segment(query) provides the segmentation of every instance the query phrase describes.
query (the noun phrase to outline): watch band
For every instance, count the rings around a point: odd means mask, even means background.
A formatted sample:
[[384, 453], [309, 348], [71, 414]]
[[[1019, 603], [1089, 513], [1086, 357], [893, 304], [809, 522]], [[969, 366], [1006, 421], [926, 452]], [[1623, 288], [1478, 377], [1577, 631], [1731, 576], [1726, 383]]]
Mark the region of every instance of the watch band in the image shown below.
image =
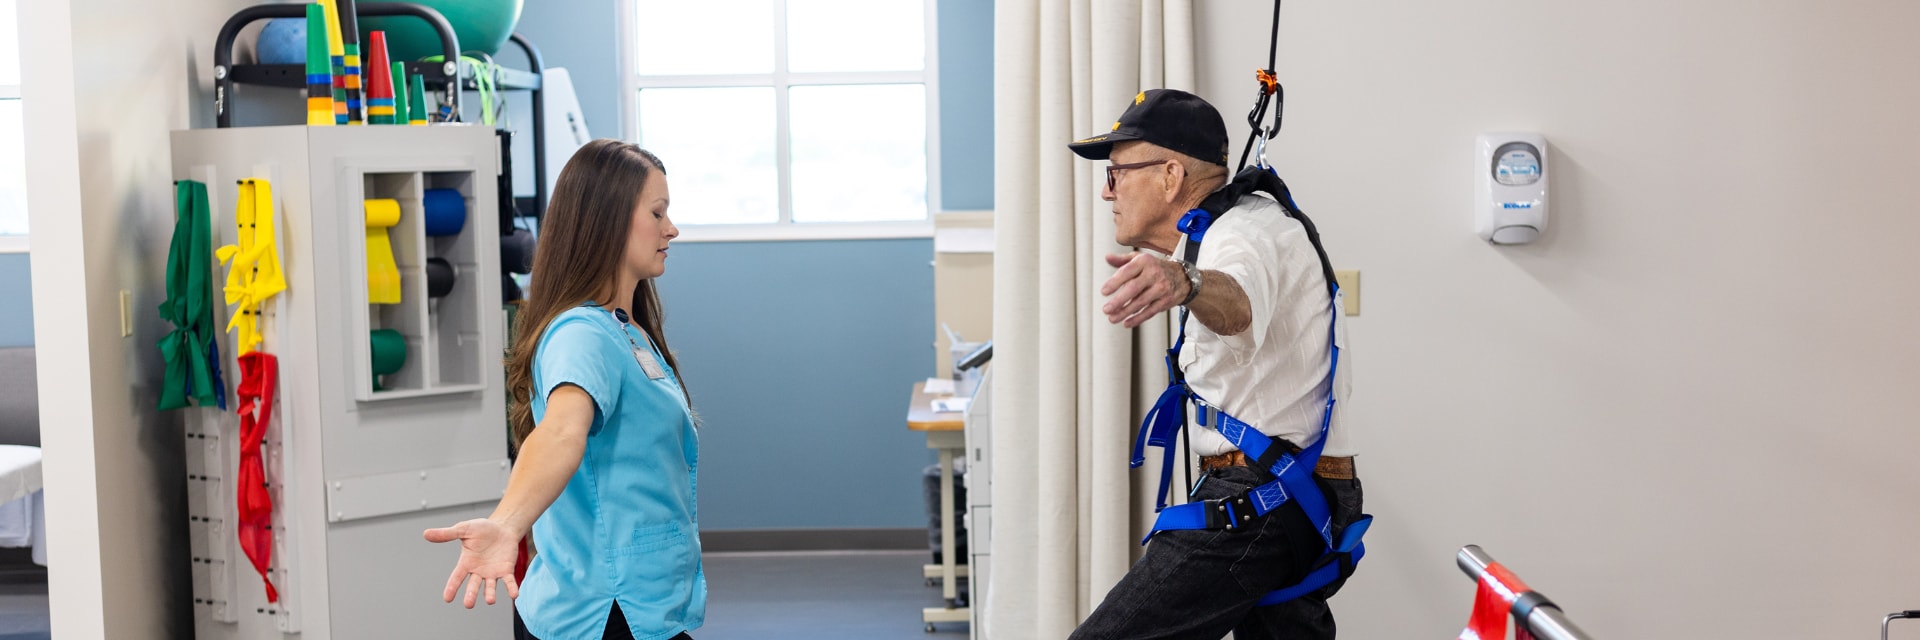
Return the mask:
[[1188, 262], [1182, 261], [1178, 263], [1182, 266], [1190, 286], [1189, 292], [1185, 298], [1181, 301], [1180, 306], [1186, 306], [1197, 297], [1203, 283], [1202, 273], [1196, 266]]

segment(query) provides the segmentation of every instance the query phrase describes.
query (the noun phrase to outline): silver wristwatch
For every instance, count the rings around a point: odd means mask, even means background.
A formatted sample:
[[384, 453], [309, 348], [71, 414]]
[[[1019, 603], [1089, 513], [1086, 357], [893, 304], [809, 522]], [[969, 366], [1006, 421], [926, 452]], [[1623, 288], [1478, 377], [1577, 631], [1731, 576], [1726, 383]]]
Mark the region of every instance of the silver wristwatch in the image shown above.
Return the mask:
[[1190, 286], [1190, 290], [1185, 299], [1180, 302], [1180, 306], [1185, 306], [1195, 299], [1201, 288], [1203, 281], [1202, 272], [1194, 264], [1180, 260], [1179, 263], [1183, 269]]

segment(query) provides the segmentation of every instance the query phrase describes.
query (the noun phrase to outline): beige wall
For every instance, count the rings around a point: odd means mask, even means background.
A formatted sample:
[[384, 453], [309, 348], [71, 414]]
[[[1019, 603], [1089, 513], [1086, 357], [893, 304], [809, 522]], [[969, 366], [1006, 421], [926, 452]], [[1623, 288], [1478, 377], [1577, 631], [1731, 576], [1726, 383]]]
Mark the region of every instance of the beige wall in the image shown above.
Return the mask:
[[[1336, 266], [1365, 273], [1364, 314], [1352, 319], [1358, 377], [1350, 411], [1361, 445], [1368, 509], [1379, 518], [1361, 576], [1335, 601], [1343, 635], [1359, 638], [1452, 637], [1466, 620], [1474, 588], [1452, 563], [1459, 545], [1480, 543], [1601, 638], [1870, 638], [1885, 612], [1920, 607], [1920, 472], [1920, 330], [1920, 220], [1911, 186], [1920, 170], [1920, 3], [1896, 0], [1823, 3], [1734, 0], [1486, 1], [1287, 2], [1278, 67], [1288, 90], [1288, 124], [1271, 156], [1323, 230]], [[1551, 144], [1552, 229], [1533, 246], [1494, 248], [1471, 235], [1471, 143], [1478, 132], [1539, 131]], [[1235, 124], [1249, 108], [1253, 68], [1264, 65], [1270, 2], [1217, 0], [1197, 4], [1202, 92]]]
[[964, 212], [944, 212], [935, 216], [936, 235], [934, 264], [936, 369], [930, 375], [940, 377], [951, 376], [952, 362], [950, 341], [940, 326], [943, 322], [965, 341], [980, 342], [992, 340], [992, 281], [993, 255], [989, 246], [985, 252], [967, 238], [947, 239], [958, 230], [963, 235], [969, 230], [991, 234], [992, 211], [969, 211]]
[[[155, 312], [164, 295], [164, 268], [173, 219], [167, 132], [191, 126], [211, 126], [212, 41], [228, 14], [252, 3], [241, 0], [146, 2], [127, 0], [43, 0], [20, 3], [28, 145], [35, 309], [48, 506], [51, 598], [54, 634], [64, 639], [185, 637], [190, 635], [191, 601], [184, 501], [184, 456], [179, 417], [154, 412], [162, 366], [155, 344], [170, 327]], [[130, 291], [134, 333], [121, 336], [119, 291]]]

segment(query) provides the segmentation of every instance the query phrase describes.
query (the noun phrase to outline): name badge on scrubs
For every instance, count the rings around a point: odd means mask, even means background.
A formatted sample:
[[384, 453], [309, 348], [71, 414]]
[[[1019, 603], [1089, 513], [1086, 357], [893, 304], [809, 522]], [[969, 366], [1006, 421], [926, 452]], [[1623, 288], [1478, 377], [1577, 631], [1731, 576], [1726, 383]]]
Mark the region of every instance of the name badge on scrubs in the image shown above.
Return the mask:
[[665, 373], [663, 369], [650, 351], [634, 347], [633, 352], [635, 357], [646, 375], [653, 380], [659, 380], [665, 378]]

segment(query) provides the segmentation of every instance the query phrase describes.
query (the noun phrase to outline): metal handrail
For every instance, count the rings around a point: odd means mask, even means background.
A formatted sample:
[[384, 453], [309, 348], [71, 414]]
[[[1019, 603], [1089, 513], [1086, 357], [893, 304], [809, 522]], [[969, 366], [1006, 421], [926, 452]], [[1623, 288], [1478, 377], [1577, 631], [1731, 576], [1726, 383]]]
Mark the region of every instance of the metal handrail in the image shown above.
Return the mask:
[[[1501, 583], [1516, 595], [1510, 612], [1519, 624], [1524, 624], [1535, 637], [1547, 640], [1592, 640], [1591, 636], [1573, 624], [1557, 606], [1540, 593], [1526, 588], [1522, 585], [1508, 585]], [[1486, 568], [1495, 561], [1477, 545], [1467, 545], [1458, 552], [1457, 563], [1461, 570], [1476, 582], [1489, 579], [1499, 582], [1499, 578], [1489, 575]]]
[[1907, 610], [1887, 615], [1883, 620], [1881, 635], [1881, 640], [1888, 640], [1888, 632], [1890, 623], [1894, 620], [1899, 619], [1903, 619], [1920, 618], [1920, 610]]

